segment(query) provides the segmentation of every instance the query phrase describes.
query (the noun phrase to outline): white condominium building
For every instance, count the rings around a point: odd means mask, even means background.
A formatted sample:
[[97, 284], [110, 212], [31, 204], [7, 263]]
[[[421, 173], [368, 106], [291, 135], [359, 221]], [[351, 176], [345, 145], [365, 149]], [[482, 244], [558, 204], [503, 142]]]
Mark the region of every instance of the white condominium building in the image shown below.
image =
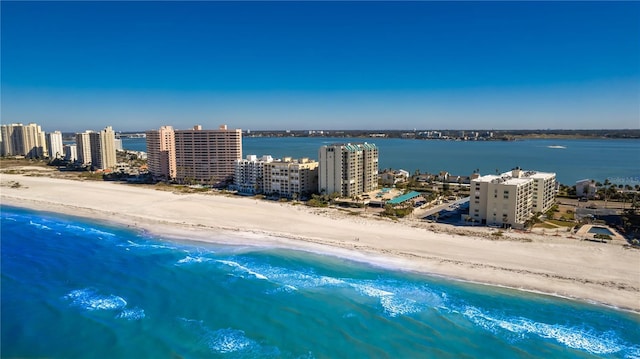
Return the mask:
[[5, 156], [23, 156], [31, 158], [40, 158], [48, 156], [47, 146], [46, 145], [45, 134], [39, 125], [32, 123], [25, 125], [19, 123], [0, 126], [0, 155]]
[[157, 178], [167, 180], [173, 180], [176, 176], [176, 165], [175, 136], [174, 129], [170, 126], [163, 126], [158, 130], [145, 131], [146, 137], [147, 159], [149, 171]]
[[267, 163], [273, 162], [273, 158], [269, 155], [265, 155], [259, 158], [255, 155], [248, 155], [245, 159], [237, 160], [235, 165], [234, 182], [234, 186], [238, 192], [250, 194], [263, 193], [264, 165]]
[[234, 174], [236, 161], [242, 158], [242, 134], [241, 129], [229, 130], [226, 125], [222, 125], [216, 130], [204, 130], [198, 125], [191, 130], [175, 130], [176, 180], [180, 183], [195, 183], [213, 185], [220, 185], [232, 180]]
[[319, 150], [319, 192], [325, 194], [338, 193], [343, 197], [353, 197], [377, 189], [378, 185], [378, 149], [374, 144], [366, 143], [358, 144], [338, 144], [326, 146], [322, 146]]
[[110, 125], [99, 132], [89, 132], [91, 153], [92, 165], [95, 169], [104, 170], [114, 167], [116, 164], [115, 133]]
[[525, 171], [518, 168], [500, 175], [487, 175], [471, 180], [470, 210], [469, 217], [477, 222], [504, 227], [522, 228], [527, 220], [534, 214], [538, 212], [544, 212], [551, 208], [555, 202], [555, 195], [556, 177], [555, 173], [547, 173], [532, 171]]
[[54, 131], [54, 132], [46, 134], [47, 145], [49, 157], [53, 159], [60, 158], [64, 158], [64, 150], [62, 138], [62, 133], [59, 131]]
[[264, 169], [263, 192], [266, 194], [278, 195], [284, 197], [307, 196], [316, 192], [318, 184], [318, 162], [304, 158], [296, 160], [286, 157], [280, 160], [264, 163]]
[[94, 131], [88, 130], [82, 133], [76, 133], [75, 137], [77, 150], [77, 161], [82, 164], [85, 165], [91, 164], [92, 160], [91, 145], [91, 141], [90, 134]]
[[78, 158], [77, 145], [73, 144], [66, 144], [68, 145], [64, 145], [64, 159], [68, 161], [75, 162]]

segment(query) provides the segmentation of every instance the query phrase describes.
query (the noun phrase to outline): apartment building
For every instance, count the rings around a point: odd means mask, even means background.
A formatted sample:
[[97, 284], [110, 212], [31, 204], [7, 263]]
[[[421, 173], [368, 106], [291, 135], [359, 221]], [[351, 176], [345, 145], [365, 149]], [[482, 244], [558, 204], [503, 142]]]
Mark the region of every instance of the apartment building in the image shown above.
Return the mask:
[[180, 183], [193, 183], [211, 185], [223, 185], [233, 180], [236, 161], [242, 158], [242, 133], [240, 129], [231, 130], [225, 125], [220, 126], [218, 130], [203, 130], [201, 126], [197, 125], [191, 130], [175, 130], [176, 180]]
[[89, 132], [91, 155], [92, 168], [102, 170], [113, 168], [116, 164], [115, 133], [110, 125], [99, 132]]
[[298, 197], [299, 198], [311, 195], [317, 191], [318, 185], [318, 162], [307, 158], [297, 159], [293, 159], [290, 157], [286, 157], [280, 160], [264, 163], [264, 168], [263, 193], [271, 195], [277, 195], [290, 198]]
[[147, 159], [149, 172], [151, 172], [156, 179], [171, 180], [176, 177], [176, 163], [175, 140], [175, 134], [174, 129], [170, 126], [163, 126], [158, 130], [145, 131], [146, 137]]
[[71, 162], [75, 162], [78, 158], [77, 145], [73, 144], [67, 144], [63, 146], [64, 150], [64, 159]]
[[522, 228], [527, 220], [531, 218], [534, 213], [546, 211], [552, 207], [555, 202], [555, 195], [556, 177], [555, 173], [547, 173], [532, 171], [525, 171], [518, 168], [500, 175], [487, 175], [476, 178], [471, 181], [470, 211], [469, 216], [473, 221], [493, 226]]
[[0, 155], [5, 156], [24, 156], [30, 158], [41, 158], [49, 156], [46, 144], [45, 134], [39, 125], [32, 123], [25, 125], [18, 123], [16, 124], [9, 124], [0, 126]]
[[374, 144], [366, 143], [355, 144], [338, 144], [323, 146], [319, 149], [319, 192], [327, 194], [338, 193], [343, 197], [353, 197], [377, 189], [378, 185], [378, 149]]
[[91, 164], [92, 160], [91, 145], [91, 139], [90, 134], [94, 131], [88, 130], [84, 131], [86, 132], [80, 133], [76, 133], [75, 138], [77, 150], [77, 160], [80, 164], [87, 165]]
[[64, 158], [64, 150], [62, 138], [62, 133], [59, 131], [55, 131], [50, 133], [46, 134], [46, 139], [49, 157], [52, 159], [60, 158]]
[[244, 159], [237, 160], [235, 165], [234, 180], [234, 186], [237, 191], [241, 193], [252, 194], [263, 193], [264, 168], [264, 164], [273, 162], [273, 158], [269, 155], [265, 155], [259, 158], [255, 155], [249, 155]]

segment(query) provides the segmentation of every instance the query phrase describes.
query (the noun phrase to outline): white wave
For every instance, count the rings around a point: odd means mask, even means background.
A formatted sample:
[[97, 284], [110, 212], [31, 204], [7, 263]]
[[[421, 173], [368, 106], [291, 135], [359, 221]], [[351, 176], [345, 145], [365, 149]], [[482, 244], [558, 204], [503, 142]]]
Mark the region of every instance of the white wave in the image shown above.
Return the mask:
[[144, 310], [137, 307], [130, 309], [125, 309], [119, 313], [116, 317], [117, 318], [122, 319], [126, 319], [130, 321], [139, 320], [145, 318], [145, 314]]
[[127, 244], [118, 244], [119, 247], [138, 248], [143, 249], [147, 248], [156, 249], [170, 249], [172, 250], [177, 248], [175, 247], [170, 246], [155, 244], [142, 244], [136, 243], [130, 240], [127, 240]]
[[547, 148], [554, 149], [564, 149], [568, 148], [566, 146], [556, 145], [551, 145], [547, 146]]
[[233, 261], [223, 260], [217, 260], [215, 261], [237, 269], [253, 276], [259, 279], [265, 280], [269, 280], [269, 278], [268, 277], [264, 275], [254, 271], [238, 263]]
[[86, 231], [86, 229], [82, 227], [73, 225], [66, 225], [66, 228], [69, 229], [73, 229], [82, 231]]
[[220, 353], [230, 353], [248, 349], [258, 344], [256, 342], [246, 337], [244, 332], [245, 331], [227, 328], [229, 329], [221, 329], [213, 332], [207, 336], [207, 346], [213, 351]]
[[204, 257], [199, 256], [195, 257], [192, 257], [187, 255], [186, 257], [177, 261], [175, 265], [189, 264], [192, 263], [201, 263], [211, 261], [212, 259]]
[[409, 285], [391, 285], [387, 283], [376, 281], [365, 281], [364, 284], [360, 283], [352, 283], [351, 286], [357, 291], [362, 294], [371, 297], [378, 298], [385, 314], [391, 317], [421, 312], [430, 308], [442, 306], [443, 299], [425, 287], [417, 287]]
[[115, 236], [117, 236], [113, 233], [103, 231], [93, 228], [89, 228], [89, 231], [96, 234], [101, 235], [114, 237]]
[[95, 310], [113, 310], [122, 309], [128, 304], [124, 298], [114, 295], [104, 295], [98, 294], [95, 290], [86, 288], [87, 289], [82, 289], [74, 290], [65, 295], [64, 298], [71, 301], [73, 306], [78, 306], [86, 310], [94, 311]]
[[42, 229], [51, 230], [51, 228], [45, 225], [33, 222], [34, 221], [30, 221], [29, 224], [37, 228]]
[[494, 333], [501, 329], [524, 336], [528, 334], [533, 334], [543, 338], [556, 340], [559, 343], [571, 348], [587, 351], [593, 354], [610, 354], [619, 352], [625, 349], [624, 345], [620, 343], [614, 332], [610, 331], [602, 333], [598, 333], [592, 330], [575, 327], [570, 327], [558, 324], [552, 324], [537, 322], [524, 318], [502, 318], [485, 313], [474, 307], [466, 307], [462, 312], [463, 315], [479, 326]]

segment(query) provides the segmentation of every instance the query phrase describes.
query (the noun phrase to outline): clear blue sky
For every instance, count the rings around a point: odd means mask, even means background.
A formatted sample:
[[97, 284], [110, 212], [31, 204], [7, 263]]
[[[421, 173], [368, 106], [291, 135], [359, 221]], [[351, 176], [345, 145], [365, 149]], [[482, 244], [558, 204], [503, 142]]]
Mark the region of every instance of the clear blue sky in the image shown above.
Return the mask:
[[212, 129], [225, 122], [233, 129], [552, 129], [640, 128], [640, 3], [560, 2], [92, 2], [1, 2], [1, 122], [38, 122], [46, 130], [78, 131], [112, 125], [116, 131], [145, 130], [167, 124], [186, 129], [197, 123]]

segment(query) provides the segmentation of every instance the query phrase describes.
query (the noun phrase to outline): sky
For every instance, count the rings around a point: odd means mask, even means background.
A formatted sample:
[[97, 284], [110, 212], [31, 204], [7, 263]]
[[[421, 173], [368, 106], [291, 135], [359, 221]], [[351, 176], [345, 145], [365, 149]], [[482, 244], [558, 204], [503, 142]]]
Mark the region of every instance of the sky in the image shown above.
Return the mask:
[[117, 131], [141, 131], [170, 125], [181, 130], [200, 123], [205, 128], [216, 128], [221, 124], [249, 130], [347, 129], [640, 129], [640, 2], [206, 2], [146, 2], [18, 2], [0, 1], [0, 77], [1, 123], [36, 122], [45, 130], [80, 131], [111, 126]]

